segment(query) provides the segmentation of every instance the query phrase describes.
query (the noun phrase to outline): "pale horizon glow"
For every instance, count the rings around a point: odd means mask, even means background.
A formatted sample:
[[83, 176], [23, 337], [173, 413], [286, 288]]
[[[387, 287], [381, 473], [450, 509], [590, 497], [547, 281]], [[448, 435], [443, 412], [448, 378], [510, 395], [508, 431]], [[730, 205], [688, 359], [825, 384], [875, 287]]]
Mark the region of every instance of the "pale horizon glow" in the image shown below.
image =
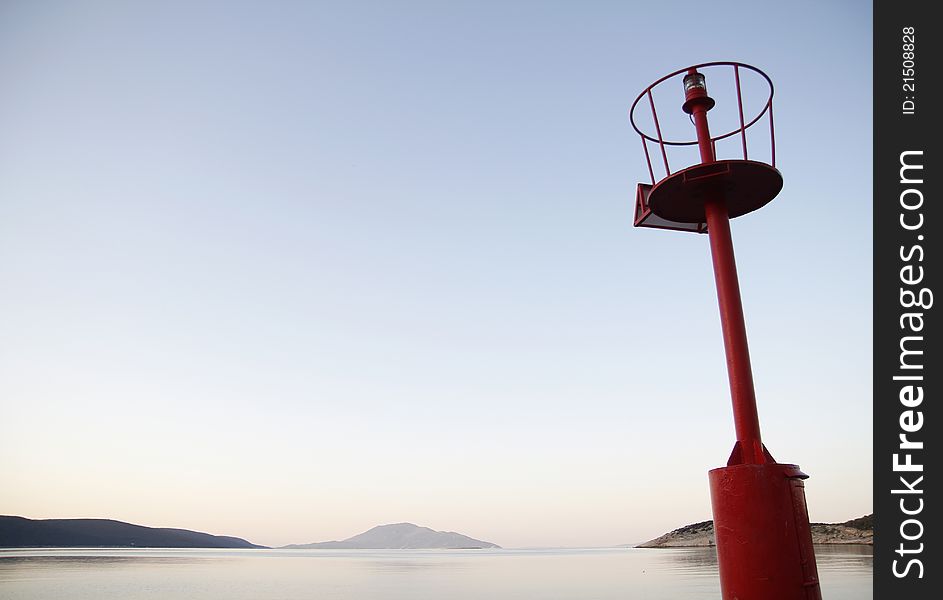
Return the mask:
[[732, 222], [764, 441], [776, 459], [803, 467], [812, 521], [841, 521], [872, 512], [871, 100], [871, 5], [852, 2], [765, 4], [746, 2], [572, 3], [6, 2], [0, 10], [0, 263], [0, 513], [36, 518], [103, 518], [237, 536], [269, 547], [346, 538], [383, 523], [409, 522], [513, 547], [614, 545], [645, 541], [684, 524], [711, 518], [706, 471], [724, 464], [735, 441], [707, 236], [631, 228], [635, 184], [648, 178], [642, 148], [625, 115], [634, 97], [654, 79], [686, 65], [715, 60], [741, 60], [769, 72], [776, 86], [777, 159], [786, 187], [767, 208]]

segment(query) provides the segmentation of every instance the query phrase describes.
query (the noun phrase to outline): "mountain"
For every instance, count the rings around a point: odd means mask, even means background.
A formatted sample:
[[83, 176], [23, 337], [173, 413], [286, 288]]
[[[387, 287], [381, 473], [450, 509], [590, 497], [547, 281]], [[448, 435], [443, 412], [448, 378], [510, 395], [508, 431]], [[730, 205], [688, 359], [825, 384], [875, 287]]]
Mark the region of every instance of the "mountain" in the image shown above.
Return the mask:
[[[873, 544], [873, 515], [868, 515], [841, 523], [811, 523], [813, 544]], [[714, 530], [712, 521], [704, 521], [676, 529], [657, 538], [636, 546], [640, 548], [693, 547], [714, 546]]]
[[408, 523], [397, 523], [377, 526], [363, 533], [341, 541], [332, 541], [284, 546], [290, 549], [438, 549], [501, 548], [495, 544], [475, 539], [453, 532], [442, 532]]
[[56, 519], [34, 520], [16, 516], [0, 516], [0, 547], [139, 547], [170, 548], [264, 548], [240, 538], [214, 535], [182, 529], [153, 528], [107, 519]]

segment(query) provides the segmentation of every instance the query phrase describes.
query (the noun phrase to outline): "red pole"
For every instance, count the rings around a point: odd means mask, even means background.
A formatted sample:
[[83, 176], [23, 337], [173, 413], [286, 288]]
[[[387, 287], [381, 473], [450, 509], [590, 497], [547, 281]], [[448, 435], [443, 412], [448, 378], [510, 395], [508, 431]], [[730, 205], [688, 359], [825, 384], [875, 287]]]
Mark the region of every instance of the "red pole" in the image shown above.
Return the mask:
[[[726, 202], [722, 190], [704, 191], [715, 195], [706, 198], [704, 205], [720, 312], [737, 441], [726, 467], [710, 470], [709, 475], [722, 596], [726, 600], [821, 600], [821, 596], [802, 479], [807, 477], [796, 465], [775, 463], [762, 444], [745, 326]], [[707, 93], [703, 75], [691, 68], [685, 80], [686, 99], [682, 109], [693, 116], [702, 164], [716, 162], [707, 116], [714, 103]]]
[[[766, 463], [762, 445], [745, 324], [727, 208], [723, 197], [714, 197], [705, 201], [705, 212], [719, 305], [736, 434], [739, 462], [755, 464]], [[705, 91], [692, 90], [687, 94], [696, 128], [701, 160], [702, 164], [715, 162], [715, 156], [708, 125], [707, 112], [713, 105], [698, 98], [707, 98]], [[688, 74], [695, 75], [696, 71], [692, 69]]]

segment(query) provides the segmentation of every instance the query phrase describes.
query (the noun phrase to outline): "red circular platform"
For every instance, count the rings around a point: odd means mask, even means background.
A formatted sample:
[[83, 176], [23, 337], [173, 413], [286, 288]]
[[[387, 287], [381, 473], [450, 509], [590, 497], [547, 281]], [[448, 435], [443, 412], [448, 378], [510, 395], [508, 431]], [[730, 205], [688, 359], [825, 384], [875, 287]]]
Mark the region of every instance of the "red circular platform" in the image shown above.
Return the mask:
[[705, 201], [720, 196], [725, 200], [730, 218], [738, 217], [761, 208], [777, 196], [783, 186], [783, 179], [779, 171], [768, 164], [747, 160], [720, 160], [712, 163], [695, 165], [672, 174], [659, 182], [652, 188], [648, 197], [648, 204], [652, 212], [663, 219], [684, 223], [702, 223], [706, 221], [704, 207]]

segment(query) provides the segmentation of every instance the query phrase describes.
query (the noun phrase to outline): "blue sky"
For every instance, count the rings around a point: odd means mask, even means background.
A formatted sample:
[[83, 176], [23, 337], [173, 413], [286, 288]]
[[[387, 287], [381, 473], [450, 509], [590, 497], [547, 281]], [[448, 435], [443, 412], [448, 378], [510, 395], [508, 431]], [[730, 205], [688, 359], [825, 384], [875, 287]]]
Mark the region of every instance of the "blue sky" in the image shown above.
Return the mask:
[[764, 440], [777, 458], [803, 466], [812, 520], [845, 520], [871, 511], [871, 74], [871, 8], [856, 2], [720, 3], [539, 2], [9, 3], [0, 10], [0, 254], [0, 479], [0, 513], [38, 517], [104, 517], [238, 535], [269, 545], [347, 537], [379, 523], [405, 521], [462, 532], [507, 546], [592, 545], [638, 541], [710, 515], [706, 470], [725, 464], [734, 437], [707, 237], [631, 228], [635, 184], [648, 178], [641, 147], [625, 115], [636, 94], [663, 74], [696, 62], [736, 59], [763, 68], [776, 84], [777, 159], [786, 187], [770, 206], [733, 223]]

